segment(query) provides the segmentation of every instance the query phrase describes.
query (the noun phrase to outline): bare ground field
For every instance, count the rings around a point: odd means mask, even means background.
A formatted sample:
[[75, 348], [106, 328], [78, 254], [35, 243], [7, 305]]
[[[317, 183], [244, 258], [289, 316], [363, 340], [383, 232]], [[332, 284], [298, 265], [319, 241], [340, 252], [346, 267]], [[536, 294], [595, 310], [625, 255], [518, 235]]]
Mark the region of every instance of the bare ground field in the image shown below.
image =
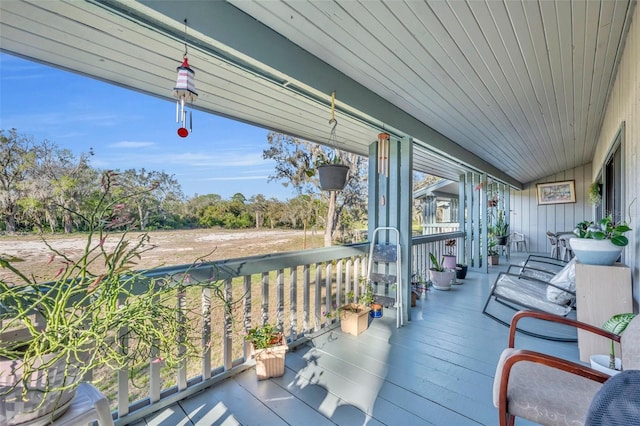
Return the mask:
[[[265, 229], [239, 230], [207, 229], [188, 229], [190, 230], [149, 231], [150, 243], [155, 247], [144, 254], [138, 264], [138, 269], [162, 266], [189, 264], [204, 256], [209, 260], [228, 259], [270, 253], [300, 250], [307, 248], [323, 247], [323, 236], [321, 232], [307, 232], [305, 237], [304, 232], [299, 230]], [[20, 270], [28, 275], [33, 274], [39, 281], [51, 280], [60, 267], [60, 257], [51, 258], [52, 252], [43, 241], [43, 238], [57, 250], [72, 258], [77, 257], [83, 252], [87, 239], [87, 234], [59, 235], [46, 234], [42, 237], [35, 235], [0, 235], [0, 255], [18, 258], [23, 261], [16, 265]], [[114, 244], [119, 235], [115, 233], [106, 240], [105, 245]], [[0, 279], [11, 279], [7, 270], [0, 270]], [[132, 232], [128, 237], [134, 237], [140, 234]]]

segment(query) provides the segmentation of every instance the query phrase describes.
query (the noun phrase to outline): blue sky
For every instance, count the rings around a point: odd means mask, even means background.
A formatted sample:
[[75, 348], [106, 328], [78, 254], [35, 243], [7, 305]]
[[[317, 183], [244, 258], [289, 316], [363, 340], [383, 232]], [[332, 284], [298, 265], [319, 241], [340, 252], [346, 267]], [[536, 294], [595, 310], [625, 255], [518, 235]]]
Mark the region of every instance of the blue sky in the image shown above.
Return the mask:
[[[93, 149], [92, 166], [102, 169], [141, 169], [163, 171], [174, 176], [179, 181], [186, 196], [210, 194], [218, 194], [227, 199], [239, 192], [248, 197], [259, 194], [284, 200], [295, 197], [293, 190], [285, 187], [279, 182], [267, 182], [268, 176], [274, 172], [274, 162], [262, 160], [262, 152], [267, 146], [267, 130], [195, 110], [193, 112], [193, 132], [186, 138], [180, 138], [176, 132], [179, 126], [175, 121], [175, 103], [159, 99], [86, 77], [0, 53], [0, 128], [4, 130], [16, 128], [18, 133], [32, 136], [38, 141], [46, 139], [77, 154]], [[171, 91], [174, 81], [167, 81], [167, 90]]]

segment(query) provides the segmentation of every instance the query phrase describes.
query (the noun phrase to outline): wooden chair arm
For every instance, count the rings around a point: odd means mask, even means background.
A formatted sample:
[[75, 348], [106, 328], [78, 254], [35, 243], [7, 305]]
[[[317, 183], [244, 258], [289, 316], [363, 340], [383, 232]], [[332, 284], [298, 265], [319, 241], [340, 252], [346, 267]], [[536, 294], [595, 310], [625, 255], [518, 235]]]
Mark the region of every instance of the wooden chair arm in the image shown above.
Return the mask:
[[620, 342], [620, 336], [614, 333], [609, 332], [601, 328], [582, 322], [568, 318], [552, 314], [542, 312], [522, 310], [513, 315], [510, 325], [508, 347], [513, 349], [515, 346], [515, 336], [517, 329], [517, 324], [520, 319], [527, 318], [535, 318], [541, 320], [558, 323], [579, 328], [612, 340], [616, 342]]
[[520, 349], [514, 351], [506, 357], [502, 368], [499, 395], [499, 407], [507, 407], [507, 391], [511, 369], [517, 363], [521, 361], [527, 361], [545, 365], [549, 367], [575, 374], [600, 383], [604, 383], [610, 376], [587, 366], [553, 356], [529, 350]]

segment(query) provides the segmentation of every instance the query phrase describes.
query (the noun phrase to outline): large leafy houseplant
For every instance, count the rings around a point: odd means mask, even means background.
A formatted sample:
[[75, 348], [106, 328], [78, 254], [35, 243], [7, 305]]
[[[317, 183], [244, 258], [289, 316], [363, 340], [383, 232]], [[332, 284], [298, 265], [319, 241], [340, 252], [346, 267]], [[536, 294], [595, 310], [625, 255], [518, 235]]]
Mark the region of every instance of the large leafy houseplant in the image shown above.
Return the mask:
[[[84, 248], [78, 256], [69, 255], [55, 248], [43, 239], [51, 253], [51, 261], [60, 263], [60, 268], [50, 281], [41, 282], [21, 271], [18, 258], [0, 253], [0, 266], [9, 271], [12, 278], [0, 280], [0, 358], [21, 369], [0, 371], [0, 398], [35, 402], [30, 408], [36, 418], [56, 409], [77, 385], [77, 379], [94, 370], [105, 367], [115, 370], [147, 363], [153, 359], [163, 362], [169, 368], [177, 367], [189, 357], [198, 354], [201, 350], [192, 338], [194, 327], [186, 318], [192, 319], [198, 314], [178, 304], [178, 295], [184, 295], [187, 286], [195, 285], [189, 273], [205, 264], [199, 259], [184, 273], [172, 276], [134, 269], [143, 253], [153, 248], [147, 233], [130, 236], [135, 224], [124, 213], [129, 196], [114, 196], [113, 187], [117, 185], [117, 173], [104, 172], [99, 195], [88, 215], [72, 212], [76, 220], [84, 222], [88, 231]], [[63, 380], [51, 380], [47, 367], [62, 362]], [[211, 287], [222, 300], [222, 291], [215, 277], [210, 277], [207, 281], [196, 284]], [[228, 301], [224, 309], [231, 309]], [[8, 424], [13, 424], [8, 416]]]
[[[616, 334], [619, 335], [624, 331], [636, 315], [632, 313], [623, 313], [614, 315], [605, 322], [602, 327], [603, 329]], [[614, 369], [616, 368], [615, 361], [615, 347], [614, 342], [612, 339], [611, 344], [609, 360], [609, 368]]]

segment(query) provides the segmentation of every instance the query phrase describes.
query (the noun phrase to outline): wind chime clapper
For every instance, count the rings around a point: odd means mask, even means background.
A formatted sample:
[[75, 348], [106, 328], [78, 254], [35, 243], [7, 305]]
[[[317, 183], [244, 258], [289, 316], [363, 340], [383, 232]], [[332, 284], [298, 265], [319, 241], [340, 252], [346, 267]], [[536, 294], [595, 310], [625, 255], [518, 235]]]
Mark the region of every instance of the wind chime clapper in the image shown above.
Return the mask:
[[191, 104], [197, 100], [198, 95], [195, 91], [195, 86], [194, 79], [195, 73], [189, 65], [187, 55], [186, 30], [187, 19], [185, 19], [185, 51], [183, 57], [183, 61], [181, 65], [177, 67], [178, 75], [176, 85], [173, 92], [173, 96], [177, 98], [176, 109], [176, 122], [181, 124], [177, 132], [180, 137], [187, 137], [192, 130], [192, 111], [189, 111], [189, 130], [186, 125], [187, 111], [185, 108], [185, 102]]
[[386, 133], [379, 133], [378, 136], [378, 161], [377, 170], [378, 174], [382, 175], [383, 174], [388, 178], [389, 170], [389, 156], [390, 138], [390, 134]]

